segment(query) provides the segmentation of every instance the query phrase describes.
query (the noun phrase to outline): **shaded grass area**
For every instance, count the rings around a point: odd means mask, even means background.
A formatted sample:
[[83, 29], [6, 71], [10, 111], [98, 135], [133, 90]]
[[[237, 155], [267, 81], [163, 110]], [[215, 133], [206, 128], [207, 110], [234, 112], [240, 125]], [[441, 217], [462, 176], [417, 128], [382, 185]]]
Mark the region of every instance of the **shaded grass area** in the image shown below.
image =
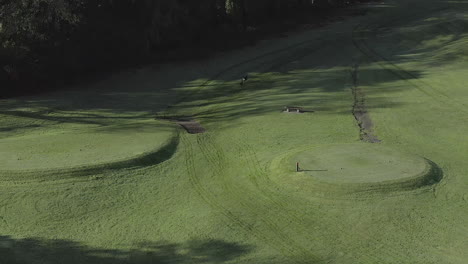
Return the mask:
[[[0, 94], [0, 98], [39, 94], [66, 88], [70, 84], [93, 82], [120, 70], [155, 63], [164, 63], [178, 61], [187, 62], [214, 56], [221, 52], [231, 51], [244, 47], [251, 46], [260, 41], [274, 37], [288, 37], [285, 33], [302, 27], [311, 28], [322, 27], [337, 20], [341, 20], [346, 17], [366, 14], [365, 10], [338, 6], [323, 8], [315, 7], [302, 10], [289, 10], [286, 14], [283, 9], [278, 15], [262, 21], [251, 21], [248, 30], [239, 28], [234, 21], [225, 21], [221, 18], [208, 30], [202, 30], [196, 34], [192, 32], [183, 32], [173, 39], [174, 43], [166, 43], [166, 45], [155, 45], [149, 50], [145, 47], [136, 48], [143, 42], [137, 41], [132, 42], [130, 38], [126, 40], [133, 48], [124, 45], [117, 48], [122, 40], [114, 34], [114, 42], [106, 38], [99, 38], [101, 45], [87, 43], [92, 46], [75, 45], [72, 41], [63, 47], [58, 46], [51, 50], [59, 53], [41, 54], [41, 61], [30, 58], [19, 59], [20, 77], [19, 81], [8, 80], [6, 73], [2, 71], [0, 75], [3, 86], [9, 88]], [[8, 61], [15, 60], [13, 54], [18, 53], [13, 50], [7, 49], [0, 49], [1, 55]], [[122, 31], [128, 30], [127, 25], [123, 25]], [[185, 33], [195, 35], [182, 37]], [[354, 1], [346, 3], [347, 7]], [[127, 32], [126, 37], [133, 33]], [[85, 35], [93, 39], [92, 35]], [[107, 41], [107, 45], [101, 46]], [[95, 32], [97, 36], [102, 35]], [[166, 38], [170, 35], [164, 34]]]
[[[449, 64], [460, 71], [445, 71], [443, 67], [428, 68], [425, 60], [399, 56], [394, 49], [404, 38], [387, 37], [385, 44], [371, 34], [376, 32], [368, 28], [358, 38], [377, 54], [363, 53], [353, 46], [352, 33], [358, 20], [328, 28], [330, 32], [299, 46], [231, 67], [213, 78], [207, 73], [182, 77], [178, 82], [167, 82], [166, 86], [151, 85], [150, 73], [137, 73], [126, 83], [114, 80], [97, 92], [95, 100], [86, 101], [90, 93], [78, 90], [69, 94], [54, 94], [37, 98], [26, 98], [0, 102], [2, 135], [6, 139], [19, 134], [38, 133], [70, 125], [85, 129], [113, 131], [123, 124], [122, 131], [130, 134], [136, 129], [127, 119], [141, 120], [156, 116], [195, 116], [208, 131], [204, 134], [192, 135], [180, 133], [176, 144], [171, 145], [163, 163], [141, 162], [142, 166], [128, 170], [120, 168], [94, 172], [86, 178], [17, 183], [3, 181], [0, 186], [0, 231], [5, 236], [0, 247], [4, 255], [15, 261], [34, 263], [36, 255], [29, 257], [28, 252], [47, 252], [37, 258], [53, 264], [56, 259], [73, 262], [162, 263], [367, 263], [465, 263], [467, 259], [466, 224], [466, 168], [465, 116], [444, 98], [437, 90], [463, 101], [464, 92], [461, 62]], [[430, 174], [436, 182], [423, 182], [423, 188], [398, 187], [382, 194], [378, 188], [352, 194], [320, 196], [330, 186], [306, 186], [296, 178], [275, 180], [272, 174], [280, 172], [271, 168], [272, 161], [285, 153], [312, 145], [359, 143], [359, 129], [352, 115], [352, 66], [360, 63], [359, 84], [365, 93], [369, 113], [376, 125], [375, 130], [383, 145], [432, 159]], [[393, 3], [398, 7], [379, 7], [384, 22], [401, 18], [419, 21], [425, 16], [414, 16], [406, 1]], [[297, 115], [281, 113], [285, 105], [295, 105], [316, 111]], [[238, 82], [245, 72], [251, 73], [249, 80], [242, 88]], [[367, 17], [365, 22], [378, 23], [380, 18]], [[428, 91], [421, 82], [430, 83], [433, 91]], [[432, 61], [434, 51], [422, 57]], [[169, 241], [143, 244], [134, 241]], [[431, 38], [421, 31], [420, 39]], [[392, 25], [392, 33], [402, 25]], [[54, 241], [66, 246], [62, 251]], [[418, 6], [422, 1], [409, 1]], [[109, 92], [114, 87], [118, 93]], [[315, 193], [312, 187], [321, 189]]]
[[6, 236], [0, 236], [0, 255], [2, 258], [2, 263], [8, 264], [17, 263], [43, 263], [52, 264], [67, 263], [76, 264], [80, 263], [101, 264], [110, 263], [114, 264], [119, 263], [125, 264], [162, 263], [225, 263], [250, 252], [252, 248], [251, 246], [219, 240], [194, 239], [183, 243], [174, 243], [145, 241], [135, 244], [132, 249], [125, 250], [105, 249], [93, 248], [73, 241], [61, 240], [47, 240], [34, 238], [16, 239]]

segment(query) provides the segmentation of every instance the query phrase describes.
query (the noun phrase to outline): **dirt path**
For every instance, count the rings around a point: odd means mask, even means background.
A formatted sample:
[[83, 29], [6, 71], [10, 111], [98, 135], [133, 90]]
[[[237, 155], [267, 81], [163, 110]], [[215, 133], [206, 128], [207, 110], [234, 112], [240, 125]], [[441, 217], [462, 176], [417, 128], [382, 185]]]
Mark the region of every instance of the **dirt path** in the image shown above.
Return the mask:
[[382, 142], [374, 135], [373, 128], [373, 123], [371, 118], [367, 110], [365, 99], [365, 94], [363, 90], [359, 86], [358, 82], [358, 78], [359, 64], [354, 64], [351, 74], [353, 83], [351, 88], [353, 93], [354, 101], [352, 112], [354, 116], [358, 123], [360, 130], [360, 140], [371, 143], [377, 143]]
[[205, 129], [197, 122], [193, 120], [189, 120], [191, 121], [177, 121], [176, 123], [183, 127], [188, 133], [193, 134], [204, 133], [205, 131]]

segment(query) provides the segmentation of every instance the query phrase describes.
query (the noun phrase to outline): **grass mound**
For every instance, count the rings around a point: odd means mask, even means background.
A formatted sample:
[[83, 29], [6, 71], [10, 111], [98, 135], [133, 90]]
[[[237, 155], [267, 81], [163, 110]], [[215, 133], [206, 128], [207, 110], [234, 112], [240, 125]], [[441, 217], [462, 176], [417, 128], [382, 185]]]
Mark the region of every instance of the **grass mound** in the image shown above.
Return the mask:
[[[413, 189], [440, 181], [442, 173], [436, 164], [424, 158], [407, 153], [379, 144], [365, 144], [342, 144], [319, 146], [293, 151], [273, 163], [273, 169], [276, 173], [274, 179], [282, 184], [289, 184], [301, 189], [309, 189], [316, 194], [321, 195], [366, 192], [383, 192]], [[300, 168], [299, 173], [295, 171], [295, 162], [299, 162]]]
[[0, 180], [24, 180], [30, 178], [42, 178], [54, 175], [68, 176], [73, 175], [84, 175], [96, 173], [104, 169], [115, 169], [128, 167], [154, 164], [163, 161], [174, 152], [178, 141], [174, 128], [146, 122], [135, 122], [131, 124], [132, 130], [131, 134], [126, 127], [112, 126], [112, 130], [108, 128], [84, 129], [69, 129], [51, 130], [47, 133], [39, 133], [35, 132], [15, 137], [8, 137], [0, 139], [0, 155], [5, 158], [0, 160]]

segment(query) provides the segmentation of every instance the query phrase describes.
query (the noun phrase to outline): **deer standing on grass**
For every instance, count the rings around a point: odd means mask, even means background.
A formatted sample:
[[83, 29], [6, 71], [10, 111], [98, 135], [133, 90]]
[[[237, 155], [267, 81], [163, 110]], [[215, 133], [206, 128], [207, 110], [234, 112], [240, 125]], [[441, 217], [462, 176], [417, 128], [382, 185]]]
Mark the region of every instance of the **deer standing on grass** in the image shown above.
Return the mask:
[[246, 74], [241, 80], [241, 81], [240, 85], [243, 86], [248, 79], [248, 75]]

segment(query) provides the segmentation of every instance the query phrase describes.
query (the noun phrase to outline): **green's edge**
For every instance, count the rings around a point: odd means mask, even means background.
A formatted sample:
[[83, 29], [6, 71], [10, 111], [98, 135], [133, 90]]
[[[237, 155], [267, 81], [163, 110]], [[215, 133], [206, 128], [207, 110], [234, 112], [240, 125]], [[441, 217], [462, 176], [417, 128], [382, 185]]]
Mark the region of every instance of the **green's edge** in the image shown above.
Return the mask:
[[[422, 187], [434, 185], [440, 182], [443, 177], [443, 170], [434, 162], [424, 157], [421, 157], [426, 163], [424, 171], [413, 176], [396, 180], [390, 180], [373, 183], [332, 183], [321, 181], [310, 176], [311, 182], [310, 188], [309, 190], [312, 195], [316, 195], [320, 197], [327, 196], [340, 196], [350, 194], [388, 193], [393, 192], [413, 190]], [[280, 156], [272, 161], [270, 167], [270, 172], [273, 173], [272, 181], [278, 184], [275, 179], [278, 177], [294, 177], [294, 175], [300, 174], [304, 175], [304, 172], [294, 172], [285, 166], [292, 156], [302, 151], [317, 147], [318, 146], [309, 146], [289, 151]], [[362, 143], [366, 145], [370, 143]]]
[[50, 170], [23, 170], [19, 171], [7, 170], [0, 170], [0, 182], [44, 181], [87, 176], [106, 172], [110, 170], [138, 168], [156, 165], [168, 160], [173, 156], [177, 149], [179, 144], [179, 137], [180, 129], [177, 128], [173, 135], [162, 147], [152, 151], [146, 152], [128, 159], [115, 161], [107, 163], [88, 166], [81, 166], [52, 169]]

